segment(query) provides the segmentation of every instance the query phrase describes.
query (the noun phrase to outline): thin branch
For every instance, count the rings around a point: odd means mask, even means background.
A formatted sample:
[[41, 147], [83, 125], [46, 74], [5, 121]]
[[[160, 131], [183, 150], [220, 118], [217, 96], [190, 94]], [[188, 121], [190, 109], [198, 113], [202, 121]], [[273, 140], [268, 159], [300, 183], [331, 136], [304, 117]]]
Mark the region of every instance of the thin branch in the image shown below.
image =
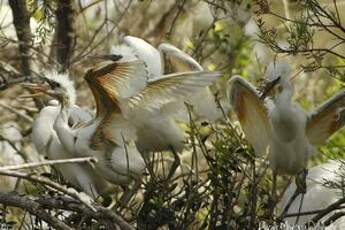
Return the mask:
[[89, 208], [94, 211], [95, 209], [90, 203], [80, 196], [78, 192], [76, 190], [72, 189], [68, 189], [61, 185], [45, 177], [38, 176], [26, 173], [9, 170], [0, 170], [0, 175], [4, 175], [14, 177], [25, 179], [30, 181], [39, 183], [45, 185], [49, 188], [52, 188], [70, 196], [78, 200], [82, 203]]
[[[52, 210], [54, 209], [58, 209], [76, 212], [81, 214], [86, 217], [90, 217], [101, 222], [111, 223], [114, 226], [106, 226], [109, 227], [113, 227], [110, 229], [117, 229], [114, 225], [118, 225], [121, 229], [126, 230], [134, 230], [134, 227], [128, 223], [121, 217], [112, 212], [112, 211], [100, 206], [95, 205], [96, 211], [93, 211], [76, 201], [76, 200], [59, 195], [55, 195], [52, 197], [47, 195], [43, 195], [39, 197], [35, 197], [28, 195], [18, 195], [11, 193], [8, 194], [4, 193], [0, 193], [0, 203], [10, 206], [22, 208], [30, 211], [30, 207], [39, 207], [39, 210], [46, 209]], [[36, 215], [36, 212], [31, 214]]]
[[24, 160], [26, 163], [28, 160], [28, 159], [27, 155], [23, 153], [23, 152], [18, 149], [14, 142], [13, 142], [7, 138], [3, 137], [5, 136], [0, 135], [0, 141], [5, 141], [15, 150], [17, 154], [21, 156]]
[[8, 105], [2, 102], [0, 102], [0, 107], [2, 107], [8, 110], [22, 118], [28, 122], [31, 123], [33, 122], [33, 119], [29, 116], [25, 114], [20, 112]]
[[6, 194], [0, 193], [0, 203], [7, 206], [18, 207], [26, 210], [32, 214], [32, 215], [36, 216], [46, 222], [53, 227], [57, 229], [66, 230], [71, 230], [73, 229], [57, 218], [51, 215], [43, 209], [42, 209], [40, 204], [35, 201], [32, 198], [30, 199], [26, 197], [12, 194]]
[[84, 163], [82, 162], [96, 163], [97, 161], [98, 160], [94, 157], [81, 157], [79, 158], [62, 159], [58, 160], [50, 160], [39, 162], [35, 162], [17, 165], [15, 165], [0, 167], [0, 170], [15, 170], [22, 169], [35, 168], [44, 166], [49, 165], [65, 164], [76, 163]]
[[345, 198], [342, 198], [330, 205], [326, 208], [320, 212], [307, 223], [306, 226], [311, 223], [317, 223], [319, 220], [332, 211], [336, 210], [340, 207], [339, 206], [345, 203]]

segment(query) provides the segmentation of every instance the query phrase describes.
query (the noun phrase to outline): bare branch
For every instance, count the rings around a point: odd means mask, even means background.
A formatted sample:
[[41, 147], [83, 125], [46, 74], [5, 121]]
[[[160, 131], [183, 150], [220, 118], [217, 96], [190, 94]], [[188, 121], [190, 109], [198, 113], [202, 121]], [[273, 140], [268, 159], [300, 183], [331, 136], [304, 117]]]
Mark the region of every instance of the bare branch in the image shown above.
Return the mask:
[[26, 210], [32, 214], [43, 220], [53, 227], [57, 229], [67, 230], [71, 230], [74, 228], [71, 228], [63, 222], [57, 218], [49, 214], [48, 212], [41, 208], [41, 205], [33, 199], [28, 197], [11, 194], [6, 194], [0, 193], [0, 203], [7, 206], [18, 207]]
[[85, 199], [81, 197], [77, 191], [73, 189], [68, 189], [61, 185], [45, 177], [38, 176], [26, 173], [9, 170], [0, 170], [0, 175], [4, 175], [14, 177], [20, 178], [39, 183], [45, 185], [49, 188], [52, 188], [70, 196], [78, 200], [86, 206], [95, 212], [95, 208], [88, 202], [90, 201], [85, 201]]
[[2, 102], [0, 102], [0, 107], [2, 107], [8, 110], [17, 115], [25, 120], [29, 123], [32, 123], [33, 121], [33, 119], [29, 116], [25, 114], [20, 112], [8, 105]]
[[134, 228], [121, 217], [112, 212], [112, 211], [100, 206], [95, 205], [96, 210], [95, 212], [87, 208], [79, 202], [73, 199], [63, 196], [59, 195], [55, 195], [52, 197], [47, 195], [43, 195], [39, 197], [35, 197], [28, 195], [20, 195], [12, 194], [0, 193], [0, 203], [4, 204], [4, 205], [22, 208], [29, 211], [31, 214], [35, 215], [49, 223], [35, 212], [30, 212], [31, 208], [37, 208], [34, 210], [40, 210], [47, 209], [51, 210], [56, 209], [71, 211], [80, 213], [86, 217], [90, 217], [102, 223], [103, 222], [110, 223], [110, 227], [108, 224], [109, 229], [116, 229], [117, 224], [121, 229], [126, 230], [134, 230]]
[[[57, 160], [50, 160], [39, 162], [35, 162], [18, 165], [15, 165], [0, 167], [0, 170], [15, 170], [22, 169], [35, 168], [48, 165], [66, 164], [75, 163], [81, 163], [86, 162], [93, 163], [97, 162], [97, 159], [94, 157], [82, 157], [78, 158], [63, 159]], [[1, 139], [1, 135], [0, 137]]]

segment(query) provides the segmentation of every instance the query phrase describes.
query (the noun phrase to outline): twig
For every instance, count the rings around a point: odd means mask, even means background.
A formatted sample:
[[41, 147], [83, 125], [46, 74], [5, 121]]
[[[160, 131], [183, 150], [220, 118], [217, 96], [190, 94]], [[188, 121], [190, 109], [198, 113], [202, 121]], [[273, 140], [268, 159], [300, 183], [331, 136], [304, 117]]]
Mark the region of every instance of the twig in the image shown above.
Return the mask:
[[0, 170], [0, 175], [4, 175], [14, 177], [20, 178], [39, 183], [46, 185], [47, 185], [48, 189], [49, 187], [59, 191], [70, 196], [71, 197], [76, 199], [95, 212], [95, 208], [89, 203], [82, 198], [76, 190], [68, 189], [61, 185], [55, 182], [54, 182], [47, 178], [26, 173], [9, 170]]
[[[0, 203], [10, 206], [23, 208], [29, 211], [31, 207], [39, 207], [39, 209], [59, 209], [76, 212], [81, 214], [86, 217], [90, 217], [99, 221], [108, 221], [114, 225], [118, 225], [121, 229], [126, 230], [134, 230], [134, 228], [121, 217], [117, 215], [111, 211], [101, 206], [95, 205], [96, 210], [95, 212], [89, 209], [72, 199], [60, 195], [56, 195], [53, 197], [45, 195], [39, 197], [35, 197], [27, 195], [17, 195], [12, 193], [8, 194], [4, 193], [0, 193]], [[34, 211], [33, 215], [37, 215]], [[106, 227], [112, 227], [111, 225]], [[115, 227], [110, 229], [116, 229]]]
[[0, 167], [0, 170], [14, 170], [23, 169], [34, 168], [49, 165], [65, 164], [72, 163], [84, 163], [82, 162], [96, 163], [97, 161], [98, 160], [94, 157], [82, 157], [78, 158], [74, 158], [55, 160], [50, 160], [39, 162], [35, 162], [17, 165], [15, 165]]
[[34, 122], [33, 121], [33, 119], [29, 116], [23, 113], [22, 113], [11, 107], [2, 102], [0, 102], [0, 107], [2, 107], [12, 112], [25, 120], [30, 123]]
[[319, 220], [332, 211], [338, 209], [340, 205], [344, 204], [345, 202], [345, 198], [341, 198], [343, 199], [340, 199], [327, 207], [327, 208], [323, 210], [309, 221], [306, 225], [307, 226], [311, 223], [317, 223]]
[[26, 163], [28, 160], [28, 158], [26, 154], [17, 148], [17, 147], [14, 142], [10, 140], [2, 135], [0, 135], [0, 141], [4, 141], [8, 143], [16, 152], [19, 155], [23, 158]]
[[344, 216], [345, 216], [345, 212], [338, 212], [336, 213], [327, 219], [324, 223], [325, 226], [327, 226], [333, 223], [338, 219]]
[[43, 209], [41, 208], [39, 203], [37, 203], [33, 198], [29, 199], [26, 197], [21, 196], [12, 194], [14, 195], [0, 193], [0, 203], [1, 203], [7, 206], [18, 207], [26, 210], [30, 212], [31, 214], [36, 216], [43, 220], [49, 224], [53, 227], [57, 229], [67, 230], [71, 230], [74, 228], [71, 228], [63, 222], [57, 218], [51, 215]]

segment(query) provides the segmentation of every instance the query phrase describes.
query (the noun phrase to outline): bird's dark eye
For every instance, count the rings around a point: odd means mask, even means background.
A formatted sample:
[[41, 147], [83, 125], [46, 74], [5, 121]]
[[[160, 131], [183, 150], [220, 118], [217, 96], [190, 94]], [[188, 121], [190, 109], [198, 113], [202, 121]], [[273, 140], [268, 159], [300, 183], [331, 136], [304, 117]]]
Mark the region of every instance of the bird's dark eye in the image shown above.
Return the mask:
[[61, 84], [57, 82], [53, 81], [50, 81], [49, 83], [52, 89], [55, 89], [61, 87]]

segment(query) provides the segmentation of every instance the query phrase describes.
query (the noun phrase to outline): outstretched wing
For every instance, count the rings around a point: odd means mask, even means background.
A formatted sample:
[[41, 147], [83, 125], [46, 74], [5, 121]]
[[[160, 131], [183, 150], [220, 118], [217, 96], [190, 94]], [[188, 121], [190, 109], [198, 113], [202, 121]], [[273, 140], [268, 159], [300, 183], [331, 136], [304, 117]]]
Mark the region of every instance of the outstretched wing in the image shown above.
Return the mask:
[[146, 83], [146, 76], [147, 74], [145, 64], [141, 61], [132, 61], [130, 62], [105, 62], [100, 67], [91, 69], [86, 73], [85, 78], [94, 95], [97, 107], [97, 117], [102, 117], [102, 119], [91, 139], [91, 146], [96, 149], [99, 149], [105, 147], [100, 143], [104, 143], [105, 140], [112, 142], [116, 144], [115, 137], [112, 132], [117, 130], [110, 130], [105, 128], [113, 122], [112, 117], [116, 114], [122, 113], [122, 109], [120, 106], [120, 100], [126, 98], [136, 95], [138, 91], [145, 87]]
[[170, 44], [166, 43], [161, 43], [158, 48], [158, 49], [161, 53], [162, 63], [162, 68], [164, 69], [164, 73], [174, 73], [178, 72], [197, 71], [202, 71], [203, 69], [201, 65], [189, 55], [176, 47]]
[[172, 74], [166, 75], [160, 78], [149, 81], [147, 86], [137, 95], [133, 97], [128, 100], [128, 105], [130, 109], [143, 109], [147, 110], [160, 109], [164, 105], [168, 104], [168, 103], [180, 100], [185, 100], [189, 96], [194, 93], [208, 86], [220, 77], [220, 72], [200, 71], [198, 72], [188, 72]]
[[154, 47], [144, 40], [136, 37], [129, 36], [125, 36], [124, 39], [125, 44], [126, 44], [134, 50], [139, 59], [139, 60], [144, 61], [147, 66], [149, 73], [148, 77], [152, 79], [155, 78], [159, 77], [163, 74], [162, 71], [161, 60], [159, 51]]
[[267, 109], [264, 104], [264, 101], [260, 99], [260, 97], [256, 89], [247, 81], [243, 78], [239, 76], [233, 76], [230, 81], [231, 86], [230, 93], [230, 101], [235, 112], [238, 118], [247, 140], [253, 147], [257, 155], [261, 155], [265, 153], [269, 143], [270, 133], [270, 129]]
[[315, 112], [310, 115], [307, 124], [306, 129], [306, 133], [308, 137], [311, 144], [316, 145], [320, 145], [326, 142], [329, 137], [344, 126], [345, 122], [345, 91], [342, 91], [331, 98], [317, 108]]
[[100, 67], [91, 69], [86, 73], [85, 78], [94, 95], [96, 101], [97, 107], [97, 115], [102, 111], [121, 111], [119, 103], [119, 99], [126, 98], [136, 95], [138, 91], [145, 87], [146, 83], [146, 76], [147, 74], [145, 64], [141, 61], [134, 61], [130, 62], [104, 62]]

